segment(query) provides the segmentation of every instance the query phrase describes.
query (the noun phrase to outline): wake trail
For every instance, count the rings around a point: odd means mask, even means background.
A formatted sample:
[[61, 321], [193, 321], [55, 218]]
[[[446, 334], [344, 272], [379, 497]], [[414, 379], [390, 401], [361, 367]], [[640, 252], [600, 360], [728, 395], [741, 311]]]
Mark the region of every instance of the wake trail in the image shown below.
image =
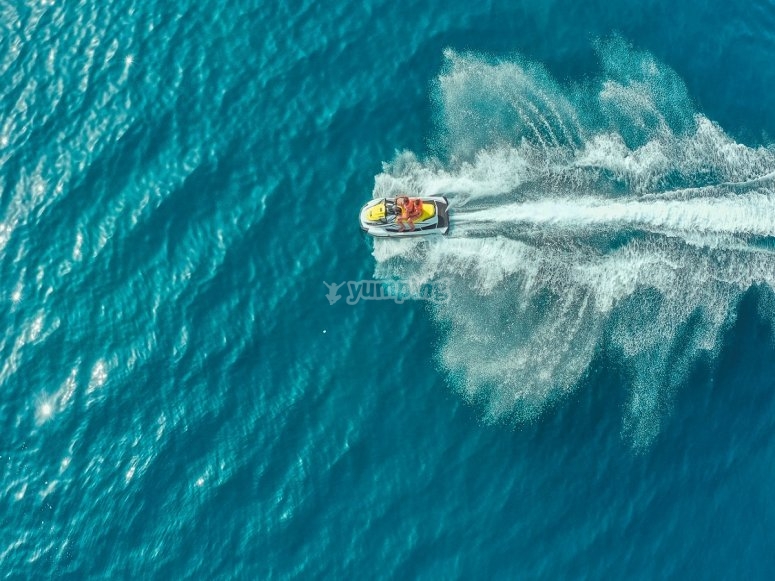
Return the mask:
[[420, 283], [445, 279], [449, 285], [449, 302], [431, 309], [445, 331], [436, 357], [464, 398], [482, 405], [487, 420], [533, 421], [544, 409], [584, 382], [601, 353], [619, 358], [629, 393], [622, 428], [639, 448], [652, 442], [669, 412], [673, 393], [684, 383], [698, 358], [717, 354], [742, 297], [751, 290], [759, 298], [761, 314], [775, 325], [775, 147], [739, 144], [718, 125], [694, 109], [694, 105], [678, 75], [646, 52], [639, 52], [618, 38], [598, 46], [604, 73], [597, 79], [570, 86], [557, 83], [542, 66], [518, 57], [498, 60], [445, 50], [446, 65], [434, 84], [438, 129], [432, 158], [422, 160], [410, 151], [399, 152], [375, 179], [373, 197], [444, 195], [450, 200], [450, 235], [413, 241], [377, 240], [374, 247], [376, 277], [408, 279]]
[[470, 224], [495, 225], [521, 225], [551, 229], [573, 235], [591, 231], [618, 231], [624, 229], [638, 229], [675, 235], [716, 234], [744, 236], [775, 237], [775, 195], [768, 193], [749, 193], [749, 194], [687, 200], [650, 200], [644, 201], [635, 199], [616, 201], [597, 197], [559, 198], [542, 201], [515, 203], [473, 211], [459, 210], [453, 217], [453, 225], [462, 226]]

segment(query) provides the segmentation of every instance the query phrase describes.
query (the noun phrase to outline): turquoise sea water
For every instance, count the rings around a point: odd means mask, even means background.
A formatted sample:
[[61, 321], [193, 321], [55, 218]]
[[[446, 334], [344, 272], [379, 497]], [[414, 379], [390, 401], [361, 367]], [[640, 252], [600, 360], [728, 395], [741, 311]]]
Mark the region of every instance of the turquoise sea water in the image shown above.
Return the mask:
[[[775, 106], [775, 5], [771, 0], [748, 3], [597, 2], [360, 3], [0, 1], [0, 362], [3, 498], [0, 565], [2, 578], [543, 578], [772, 578], [775, 540], [775, 374]], [[448, 238], [412, 242], [367, 240], [357, 227], [357, 211], [368, 198], [400, 192], [448, 195], [454, 214]], [[375, 279], [448, 286], [448, 302], [329, 301], [325, 284]]]

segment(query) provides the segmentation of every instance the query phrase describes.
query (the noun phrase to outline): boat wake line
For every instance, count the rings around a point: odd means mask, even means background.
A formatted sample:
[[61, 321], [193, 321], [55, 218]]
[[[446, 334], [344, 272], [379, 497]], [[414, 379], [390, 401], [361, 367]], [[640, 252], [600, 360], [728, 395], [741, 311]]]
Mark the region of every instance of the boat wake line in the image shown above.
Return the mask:
[[[521, 236], [527, 239], [536, 234], [545, 238], [550, 234], [580, 238], [605, 234], [616, 235], [629, 230], [682, 238], [687, 243], [711, 247], [737, 247], [744, 242], [775, 240], [775, 189], [763, 186], [764, 180], [755, 180], [761, 188], [754, 192], [738, 194], [732, 193], [710, 197], [680, 198], [674, 193], [648, 199], [637, 197], [612, 200], [598, 197], [561, 198], [505, 204], [474, 210], [460, 209], [453, 221], [455, 235], [464, 236], [497, 234]], [[775, 175], [769, 174], [765, 182], [775, 181]]]

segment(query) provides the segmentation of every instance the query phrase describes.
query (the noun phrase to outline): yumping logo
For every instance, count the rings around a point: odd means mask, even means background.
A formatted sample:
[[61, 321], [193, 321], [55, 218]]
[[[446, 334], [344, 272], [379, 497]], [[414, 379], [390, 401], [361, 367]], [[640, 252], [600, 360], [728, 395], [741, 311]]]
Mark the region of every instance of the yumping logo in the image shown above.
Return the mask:
[[396, 280], [381, 281], [377, 280], [348, 281], [340, 283], [323, 283], [329, 291], [325, 296], [331, 306], [343, 297], [339, 293], [339, 289], [346, 284], [348, 292], [346, 302], [350, 305], [355, 305], [361, 300], [391, 300], [398, 304], [402, 303], [407, 300], [424, 300], [436, 303], [443, 303], [448, 301], [450, 297], [448, 280], [444, 279], [420, 284], [413, 284], [408, 281]]
[[338, 293], [339, 288], [346, 283], [338, 283], [340, 284], [332, 283], [328, 283], [324, 282], [323, 284], [328, 288], [328, 293], [325, 295], [328, 300], [330, 305], [332, 305], [342, 298]]

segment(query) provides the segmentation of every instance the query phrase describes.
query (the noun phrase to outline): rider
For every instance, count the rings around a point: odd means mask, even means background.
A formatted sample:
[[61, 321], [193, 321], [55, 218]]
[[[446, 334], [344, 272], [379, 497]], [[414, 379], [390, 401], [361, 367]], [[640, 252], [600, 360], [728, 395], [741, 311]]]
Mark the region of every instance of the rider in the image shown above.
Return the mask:
[[411, 232], [415, 230], [414, 220], [420, 217], [422, 213], [422, 200], [419, 198], [410, 198], [407, 196], [403, 195], [396, 198], [396, 205], [397, 209], [400, 209], [400, 216], [396, 216], [396, 222], [398, 226], [398, 231], [401, 232], [405, 231], [404, 222], [409, 223]]

